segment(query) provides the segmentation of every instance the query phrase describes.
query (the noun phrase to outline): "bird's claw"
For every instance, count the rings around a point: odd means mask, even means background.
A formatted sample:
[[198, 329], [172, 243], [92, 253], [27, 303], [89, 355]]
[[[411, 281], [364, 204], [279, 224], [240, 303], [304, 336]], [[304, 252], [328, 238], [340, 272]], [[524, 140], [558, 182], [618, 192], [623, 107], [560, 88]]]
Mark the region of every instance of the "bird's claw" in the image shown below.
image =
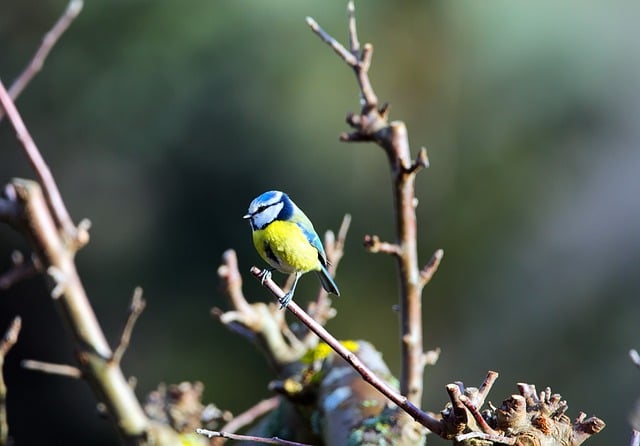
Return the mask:
[[267, 269], [262, 270], [259, 276], [261, 280], [261, 285], [264, 285], [264, 282], [272, 276], [272, 270], [267, 268]]
[[293, 293], [290, 291], [285, 294], [282, 298], [278, 298], [278, 302], [281, 304], [280, 309], [281, 310], [287, 307], [293, 297]]

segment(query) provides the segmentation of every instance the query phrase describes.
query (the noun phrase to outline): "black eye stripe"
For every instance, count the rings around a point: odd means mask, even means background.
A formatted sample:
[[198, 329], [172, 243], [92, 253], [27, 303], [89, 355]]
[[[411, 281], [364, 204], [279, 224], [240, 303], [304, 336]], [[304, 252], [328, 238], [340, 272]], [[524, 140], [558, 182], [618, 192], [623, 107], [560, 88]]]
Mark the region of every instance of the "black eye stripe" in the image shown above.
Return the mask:
[[276, 202], [274, 203], [268, 204], [260, 206], [255, 213], [257, 214], [258, 213], [262, 212], [270, 207], [271, 207], [278, 204], [280, 202]]

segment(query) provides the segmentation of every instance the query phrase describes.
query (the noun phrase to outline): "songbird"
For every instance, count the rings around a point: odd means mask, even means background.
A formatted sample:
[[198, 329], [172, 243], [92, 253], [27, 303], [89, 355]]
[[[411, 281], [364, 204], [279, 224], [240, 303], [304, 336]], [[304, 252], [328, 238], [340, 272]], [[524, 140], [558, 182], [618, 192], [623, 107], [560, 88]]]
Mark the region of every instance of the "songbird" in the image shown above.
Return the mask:
[[256, 198], [250, 203], [247, 214], [242, 217], [248, 219], [251, 227], [254, 246], [260, 255], [272, 268], [265, 269], [262, 274], [262, 281], [269, 277], [274, 269], [287, 274], [295, 274], [294, 282], [290, 290], [280, 299], [281, 309], [286, 307], [293, 297], [297, 283], [301, 275], [310, 271], [316, 272], [324, 289], [328, 292], [340, 296], [339, 290], [333, 279], [327, 270], [328, 262], [322, 243], [309, 219], [283, 191], [267, 191]]

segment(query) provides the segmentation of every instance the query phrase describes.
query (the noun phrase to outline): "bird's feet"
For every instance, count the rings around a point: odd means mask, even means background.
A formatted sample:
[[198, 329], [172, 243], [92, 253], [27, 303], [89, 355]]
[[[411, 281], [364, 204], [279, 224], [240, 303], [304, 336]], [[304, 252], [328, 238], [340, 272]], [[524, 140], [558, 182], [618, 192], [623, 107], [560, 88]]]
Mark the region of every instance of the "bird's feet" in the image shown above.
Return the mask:
[[265, 268], [260, 273], [259, 277], [261, 280], [261, 285], [264, 285], [264, 282], [272, 276], [272, 273], [273, 269]]
[[287, 307], [287, 306], [292, 299], [293, 297], [293, 292], [289, 290], [283, 297], [278, 299], [278, 302], [281, 304], [280, 309], [281, 310]]

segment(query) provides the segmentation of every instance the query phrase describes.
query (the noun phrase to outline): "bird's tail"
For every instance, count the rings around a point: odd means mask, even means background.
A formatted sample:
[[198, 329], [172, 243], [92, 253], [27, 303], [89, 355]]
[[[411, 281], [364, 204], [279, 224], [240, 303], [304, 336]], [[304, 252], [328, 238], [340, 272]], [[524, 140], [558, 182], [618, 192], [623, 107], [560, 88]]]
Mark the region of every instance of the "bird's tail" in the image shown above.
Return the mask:
[[340, 295], [338, 288], [330, 274], [324, 265], [321, 265], [321, 269], [317, 273], [323, 287], [328, 293], [334, 294], [338, 296]]

